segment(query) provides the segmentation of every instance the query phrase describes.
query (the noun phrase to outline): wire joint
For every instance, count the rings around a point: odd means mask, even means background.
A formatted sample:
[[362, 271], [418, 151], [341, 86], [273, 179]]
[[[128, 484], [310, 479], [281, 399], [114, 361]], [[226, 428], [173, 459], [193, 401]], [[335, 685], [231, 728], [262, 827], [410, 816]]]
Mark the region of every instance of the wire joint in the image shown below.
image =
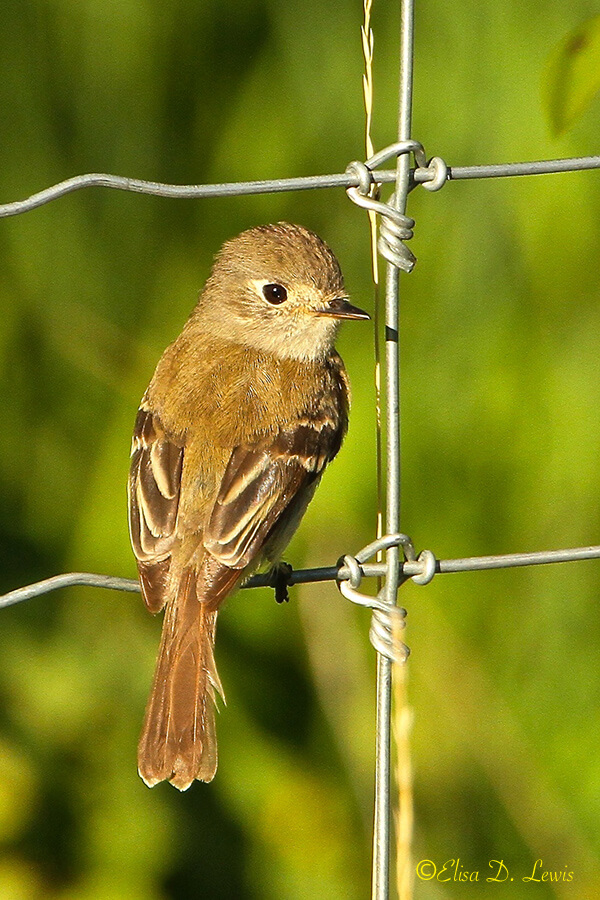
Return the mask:
[[365, 547], [354, 556], [347, 554], [340, 559], [338, 567], [344, 566], [349, 573], [349, 578], [338, 582], [338, 588], [345, 598], [356, 604], [373, 610], [370, 632], [370, 640], [376, 651], [395, 662], [404, 663], [408, 657], [410, 650], [399, 638], [398, 634], [405, 626], [406, 610], [391, 603], [385, 599], [385, 587], [375, 596], [364, 594], [359, 591], [364, 574], [363, 565], [372, 557], [393, 547], [402, 547], [404, 561], [401, 570], [403, 580], [410, 578], [417, 584], [424, 585], [431, 581], [437, 569], [437, 561], [433, 553], [427, 550], [423, 551], [417, 556], [412, 540], [405, 534], [398, 533], [383, 536]]
[[397, 142], [376, 153], [364, 162], [354, 161], [347, 166], [346, 173], [356, 178], [357, 184], [347, 188], [347, 195], [356, 205], [380, 216], [380, 230], [378, 244], [379, 253], [390, 263], [403, 271], [410, 273], [416, 264], [416, 258], [405, 242], [412, 238], [415, 221], [397, 208], [396, 193], [392, 194], [387, 203], [379, 199], [379, 184], [373, 170], [391, 158], [412, 153], [415, 161], [415, 167], [410, 176], [410, 189], [420, 184], [429, 191], [437, 191], [448, 181], [448, 168], [441, 157], [433, 157], [428, 163], [422, 143], [412, 140]]

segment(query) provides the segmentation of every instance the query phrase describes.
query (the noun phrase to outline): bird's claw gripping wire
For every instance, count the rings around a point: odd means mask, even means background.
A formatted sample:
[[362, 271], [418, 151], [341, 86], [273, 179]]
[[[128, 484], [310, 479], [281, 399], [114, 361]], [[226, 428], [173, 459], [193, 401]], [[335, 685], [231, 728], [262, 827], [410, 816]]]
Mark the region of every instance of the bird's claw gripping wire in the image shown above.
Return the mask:
[[274, 589], [276, 602], [280, 604], [285, 602], [289, 602], [289, 594], [288, 589], [291, 583], [291, 578], [293, 570], [291, 564], [281, 561], [274, 565], [270, 573], [271, 579], [271, 585]]
[[372, 171], [388, 159], [412, 152], [414, 157], [416, 166], [411, 178], [411, 188], [419, 183], [429, 191], [438, 191], [447, 180], [447, 166], [441, 158], [435, 157], [427, 162], [423, 146], [418, 141], [410, 140], [395, 143], [383, 149], [364, 162], [354, 161], [347, 166], [346, 173], [355, 176], [359, 185], [347, 189], [348, 196], [359, 206], [380, 215], [380, 230], [378, 244], [379, 251], [386, 260], [407, 273], [413, 270], [416, 258], [404, 242], [409, 240], [413, 237], [414, 220], [400, 212], [395, 205], [395, 194], [385, 203], [373, 197], [373, 187], [378, 183]]
[[433, 579], [436, 569], [436, 559], [433, 553], [427, 550], [423, 551], [417, 556], [411, 539], [406, 535], [398, 533], [384, 536], [366, 546], [354, 556], [346, 555], [339, 561], [339, 565], [348, 568], [349, 578], [338, 582], [338, 587], [343, 596], [355, 604], [373, 609], [370, 633], [370, 640], [376, 651], [395, 662], [405, 662], [410, 652], [409, 648], [399, 639], [399, 631], [405, 627], [406, 610], [391, 603], [384, 599], [384, 587], [376, 597], [360, 593], [359, 589], [363, 575], [362, 565], [379, 552], [397, 546], [402, 548], [404, 559], [401, 569], [402, 581], [410, 578], [417, 584], [426, 584]]

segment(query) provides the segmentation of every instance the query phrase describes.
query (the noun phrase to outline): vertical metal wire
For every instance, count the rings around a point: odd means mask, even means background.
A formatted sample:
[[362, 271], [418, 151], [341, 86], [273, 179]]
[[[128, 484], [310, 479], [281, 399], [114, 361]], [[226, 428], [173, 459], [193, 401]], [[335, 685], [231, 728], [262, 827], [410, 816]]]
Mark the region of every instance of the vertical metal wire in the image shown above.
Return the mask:
[[[390, 881], [390, 820], [392, 662], [380, 653], [377, 660], [377, 730], [372, 900], [388, 900]], [[400, 387], [399, 352], [399, 270], [389, 263], [386, 279], [385, 329], [386, 399], [386, 533], [390, 534], [400, 532]], [[414, 12], [414, 0], [401, 0], [401, 24], [398, 141], [409, 140], [411, 131]], [[398, 156], [394, 204], [400, 212], [405, 213], [409, 182], [410, 159], [407, 153]], [[393, 547], [387, 551], [387, 575], [384, 588], [386, 600], [391, 604], [397, 603], [399, 548]]]

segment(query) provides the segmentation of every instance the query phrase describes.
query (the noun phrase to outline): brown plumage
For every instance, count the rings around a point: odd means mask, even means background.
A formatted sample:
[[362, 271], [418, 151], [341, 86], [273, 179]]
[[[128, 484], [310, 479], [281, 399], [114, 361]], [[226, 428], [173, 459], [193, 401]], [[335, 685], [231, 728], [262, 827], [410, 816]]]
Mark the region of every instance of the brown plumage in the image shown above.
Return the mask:
[[166, 349], [141, 403], [134, 432], [128, 493], [130, 528], [144, 599], [151, 613], [166, 609], [159, 655], [138, 750], [138, 771], [149, 786], [166, 779], [183, 791], [196, 779], [210, 782], [217, 768], [214, 704], [215, 692], [223, 694], [213, 655], [217, 610], [227, 595], [261, 563], [273, 563], [287, 543], [311, 499], [325, 466], [337, 453], [346, 430], [349, 398], [345, 367], [332, 346], [339, 318], [369, 318], [348, 303], [339, 266], [332, 252], [316, 235], [298, 226], [283, 224], [252, 229], [224, 245], [197, 305], [177, 340]]

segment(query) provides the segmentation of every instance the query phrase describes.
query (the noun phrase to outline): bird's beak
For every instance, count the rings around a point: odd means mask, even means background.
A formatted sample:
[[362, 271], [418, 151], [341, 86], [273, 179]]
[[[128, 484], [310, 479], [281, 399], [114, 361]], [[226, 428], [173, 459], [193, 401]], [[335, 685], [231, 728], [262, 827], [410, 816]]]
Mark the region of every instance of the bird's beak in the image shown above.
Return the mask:
[[342, 319], [346, 319], [367, 320], [371, 318], [367, 312], [359, 308], [354, 306], [345, 298], [335, 298], [328, 302], [326, 307], [314, 311], [318, 316], [327, 316]]

